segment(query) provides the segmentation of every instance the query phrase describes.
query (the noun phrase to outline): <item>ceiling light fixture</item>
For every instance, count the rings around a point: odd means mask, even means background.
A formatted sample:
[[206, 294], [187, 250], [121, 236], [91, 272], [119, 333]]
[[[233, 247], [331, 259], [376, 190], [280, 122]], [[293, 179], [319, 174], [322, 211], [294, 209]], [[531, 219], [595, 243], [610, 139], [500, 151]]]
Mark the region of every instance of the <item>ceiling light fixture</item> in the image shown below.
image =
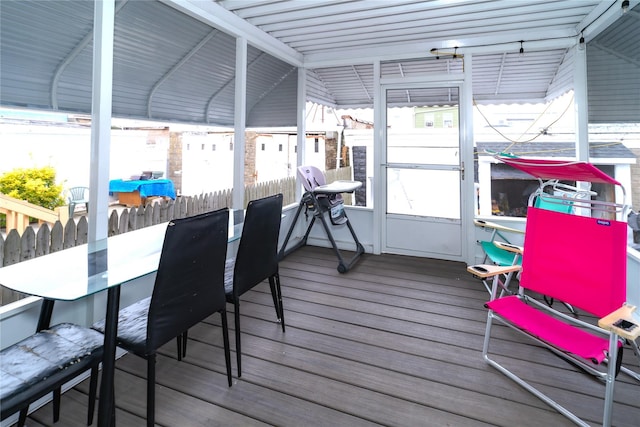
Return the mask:
[[462, 54], [458, 54], [457, 51], [458, 47], [456, 46], [453, 51], [441, 51], [437, 48], [434, 48], [430, 49], [430, 54], [434, 55], [437, 59], [442, 59], [440, 58], [446, 59], [450, 58], [455, 60], [456, 59], [461, 59], [465, 56]]
[[629, 8], [630, 4], [629, 0], [623, 0], [621, 4], [621, 6], [623, 13], [627, 13], [627, 12]]

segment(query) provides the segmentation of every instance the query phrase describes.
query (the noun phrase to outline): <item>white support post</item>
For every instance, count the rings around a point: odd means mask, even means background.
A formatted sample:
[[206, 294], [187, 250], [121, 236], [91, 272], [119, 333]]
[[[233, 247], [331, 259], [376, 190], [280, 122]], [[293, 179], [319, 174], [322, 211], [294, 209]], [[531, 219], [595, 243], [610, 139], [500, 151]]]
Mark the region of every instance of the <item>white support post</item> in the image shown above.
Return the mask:
[[383, 189], [383, 184], [386, 188], [386, 183], [382, 183], [386, 178], [386, 153], [386, 148], [384, 145], [386, 142], [386, 137], [384, 136], [386, 123], [386, 105], [383, 104], [382, 89], [380, 79], [381, 68], [380, 61], [376, 60], [373, 65], [374, 91], [374, 116], [373, 149], [373, 163], [374, 165], [372, 203], [374, 215], [373, 220], [373, 253], [380, 255], [382, 248], [382, 234], [385, 233], [385, 208], [384, 203], [378, 202], [382, 199]]
[[[306, 164], [305, 157], [306, 159], [306, 79], [307, 70], [301, 67], [298, 68], [297, 83], [297, 149], [296, 164], [293, 170], [297, 181], [297, 167]], [[296, 200], [300, 200], [302, 196], [302, 186], [297, 184], [295, 194], [296, 196]]]
[[579, 49], [580, 44], [579, 40], [574, 49], [574, 67], [573, 71], [574, 87], [574, 103], [576, 122], [576, 158], [580, 161], [589, 161], [588, 119], [587, 73], [587, 58], [586, 49]]
[[236, 43], [236, 75], [235, 79], [234, 140], [234, 157], [233, 180], [232, 209], [244, 209], [244, 192], [245, 150], [246, 108], [247, 104], [246, 100], [247, 68], [247, 40], [243, 38], [237, 38]]
[[95, 1], [94, 8], [94, 37], [93, 60], [92, 101], [91, 137], [90, 162], [90, 199], [88, 216], [88, 243], [93, 244], [108, 237], [108, 220], [110, 149], [112, 102], [114, 25], [115, 25], [115, 0]]
[[[588, 109], [587, 80], [587, 61], [586, 46], [578, 41], [574, 47], [574, 103], [576, 122], [576, 160], [589, 162]], [[578, 182], [577, 187], [581, 190], [589, 191], [592, 185], [587, 182]], [[576, 213], [587, 216], [591, 215], [586, 208], [577, 208]]]
[[469, 236], [466, 243], [462, 241], [462, 256], [471, 265], [474, 261], [475, 246], [474, 231], [474, 224], [473, 220], [476, 214], [475, 208], [476, 204], [476, 198], [474, 182], [474, 154], [473, 115], [473, 95], [472, 72], [473, 58], [471, 53], [466, 53], [463, 57], [464, 81], [461, 90], [459, 109], [459, 116], [461, 120], [460, 127], [460, 158], [462, 170], [461, 173], [461, 196], [462, 210], [461, 214], [462, 224], [462, 232], [464, 236]]

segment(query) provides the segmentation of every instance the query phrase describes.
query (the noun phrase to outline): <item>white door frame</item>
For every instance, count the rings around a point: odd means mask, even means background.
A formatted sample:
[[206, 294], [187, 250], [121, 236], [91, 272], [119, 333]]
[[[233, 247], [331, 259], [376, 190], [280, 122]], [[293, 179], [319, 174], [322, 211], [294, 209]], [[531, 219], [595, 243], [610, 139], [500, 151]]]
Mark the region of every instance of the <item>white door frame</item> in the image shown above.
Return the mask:
[[463, 59], [464, 63], [464, 75], [445, 75], [387, 79], [378, 77], [380, 68], [379, 62], [374, 63], [374, 82], [375, 86], [374, 111], [374, 162], [376, 166], [374, 176], [374, 231], [373, 250], [375, 254], [381, 254], [383, 245], [382, 237], [386, 232], [385, 224], [386, 186], [384, 182], [386, 163], [386, 89], [392, 89], [418, 87], [459, 87], [459, 120], [460, 160], [464, 170], [464, 178], [461, 184], [461, 212], [462, 254], [459, 261], [474, 263], [475, 243], [475, 235], [473, 227], [474, 168], [473, 119], [473, 105], [471, 80], [472, 62], [471, 54], [466, 54]]

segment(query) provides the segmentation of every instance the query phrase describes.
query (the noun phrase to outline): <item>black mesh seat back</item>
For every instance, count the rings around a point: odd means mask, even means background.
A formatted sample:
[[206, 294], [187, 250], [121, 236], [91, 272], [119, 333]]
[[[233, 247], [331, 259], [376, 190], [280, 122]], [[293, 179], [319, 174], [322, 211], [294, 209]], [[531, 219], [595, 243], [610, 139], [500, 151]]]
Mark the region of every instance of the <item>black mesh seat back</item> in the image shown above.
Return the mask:
[[195, 324], [214, 313], [225, 309], [224, 275], [228, 234], [229, 209], [225, 208], [220, 210], [182, 219], [171, 220], [167, 228], [149, 310], [147, 329], [147, 349], [152, 351], [184, 332]]
[[278, 273], [277, 247], [281, 220], [283, 195], [279, 194], [249, 202], [242, 233], [235, 262], [233, 292], [235, 297], [239, 296], [265, 279]]

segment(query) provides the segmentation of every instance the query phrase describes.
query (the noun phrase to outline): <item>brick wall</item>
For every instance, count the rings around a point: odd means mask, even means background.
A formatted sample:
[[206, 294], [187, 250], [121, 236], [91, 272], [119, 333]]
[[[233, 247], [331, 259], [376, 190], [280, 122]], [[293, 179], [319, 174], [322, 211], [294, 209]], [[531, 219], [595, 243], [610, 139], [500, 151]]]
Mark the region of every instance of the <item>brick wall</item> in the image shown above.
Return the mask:
[[245, 159], [244, 182], [245, 186], [253, 185], [256, 184], [257, 177], [256, 172], [256, 152], [257, 138], [258, 136], [256, 132], [245, 131]]
[[170, 132], [169, 137], [169, 146], [167, 160], [167, 178], [173, 181], [177, 196], [181, 194], [182, 182], [182, 132]]

